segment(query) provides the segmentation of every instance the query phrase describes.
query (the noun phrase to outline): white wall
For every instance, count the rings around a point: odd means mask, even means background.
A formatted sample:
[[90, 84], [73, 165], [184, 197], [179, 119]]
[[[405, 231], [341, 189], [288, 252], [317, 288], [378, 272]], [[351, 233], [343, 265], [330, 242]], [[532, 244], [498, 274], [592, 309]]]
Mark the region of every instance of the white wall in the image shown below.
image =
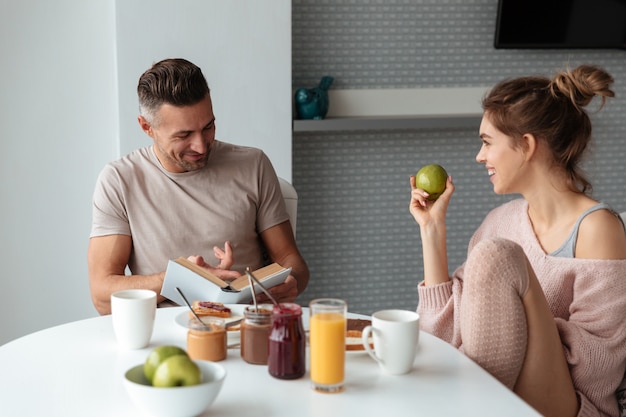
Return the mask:
[[[135, 91], [137, 78], [152, 62], [170, 55], [185, 56], [201, 66], [212, 88], [219, 138], [264, 148], [281, 176], [291, 180], [291, 72], [290, 4], [289, 0], [257, 2], [266, 5], [265, 10], [253, 0], [226, 2], [115, 0], [0, 0], [0, 142], [3, 155], [1, 164], [0, 251], [0, 344], [31, 332], [55, 325], [97, 315], [89, 295], [86, 254], [91, 218], [91, 197], [96, 178], [105, 163], [137, 147], [150, 144], [136, 126], [137, 109]], [[229, 48], [227, 35], [214, 40], [209, 25], [236, 34], [237, 45]], [[264, 38], [256, 20], [274, 25], [270, 38]], [[244, 16], [239, 18], [219, 8], [220, 3], [231, 4]], [[277, 105], [268, 104], [268, 94], [278, 102], [285, 102]]]
[[57, 324], [96, 315], [89, 296], [86, 260], [86, 251], [91, 219], [91, 196], [96, 176], [103, 164], [114, 157], [116, 152], [117, 118], [114, 47], [114, 7], [111, 1], [66, 0], [50, 2], [46, 0], [9, 1], [3, 0], [0, 7], [0, 123], [0, 142], [3, 155], [0, 167], [2, 205], [0, 209], [0, 258], [2, 269], [0, 276], [0, 344], [24, 334]]

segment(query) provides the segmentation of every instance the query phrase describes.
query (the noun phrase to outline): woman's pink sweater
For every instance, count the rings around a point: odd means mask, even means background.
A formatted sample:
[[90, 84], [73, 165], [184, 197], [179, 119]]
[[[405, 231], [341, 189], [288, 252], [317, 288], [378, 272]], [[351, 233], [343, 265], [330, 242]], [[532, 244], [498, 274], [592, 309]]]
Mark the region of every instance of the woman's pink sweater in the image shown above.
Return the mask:
[[[545, 253], [535, 235], [527, 213], [528, 204], [524, 199], [517, 199], [492, 210], [470, 241], [468, 252], [482, 239], [499, 237], [514, 241], [523, 248], [541, 285], [557, 325], [575, 388], [580, 400], [579, 416], [619, 416], [615, 392], [624, 376], [626, 365], [626, 260], [596, 260], [553, 257]], [[462, 345], [459, 314], [463, 288], [464, 264], [455, 271], [449, 282], [433, 286], [418, 285], [420, 325], [423, 330], [447, 341], [458, 348]]]

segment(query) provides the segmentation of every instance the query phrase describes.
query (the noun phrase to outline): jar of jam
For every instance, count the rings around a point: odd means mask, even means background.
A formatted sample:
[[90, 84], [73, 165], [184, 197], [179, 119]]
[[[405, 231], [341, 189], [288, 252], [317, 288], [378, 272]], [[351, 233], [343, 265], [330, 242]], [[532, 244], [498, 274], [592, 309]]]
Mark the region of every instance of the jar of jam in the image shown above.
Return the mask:
[[241, 356], [246, 362], [253, 364], [267, 364], [269, 353], [269, 337], [272, 326], [271, 321], [272, 307], [269, 305], [259, 305], [258, 307], [252, 306], [247, 306], [244, 310], [244, 319], [241, 324], [240, 332], [241, 336], [240, 348]]
[[188, 324], [187, 343], [187, 352], [190, 358], [196, 360], [219, 361], [224, 360], [227, 355], [227, 338], [224, 320], [216, 317], [202, 317], [202, 324], [196, 319], [191, 319]]
[[299, 305], [292, 303], [282, 303], [273, 306], [272, 313], [272, 326], [269, 338], [269, 347], [268, 370], [271, 376], [281, 379], [294, 379], [302, 377], [306, 372], [305, 357], [306, 339], [302, 322], [302, 311]]

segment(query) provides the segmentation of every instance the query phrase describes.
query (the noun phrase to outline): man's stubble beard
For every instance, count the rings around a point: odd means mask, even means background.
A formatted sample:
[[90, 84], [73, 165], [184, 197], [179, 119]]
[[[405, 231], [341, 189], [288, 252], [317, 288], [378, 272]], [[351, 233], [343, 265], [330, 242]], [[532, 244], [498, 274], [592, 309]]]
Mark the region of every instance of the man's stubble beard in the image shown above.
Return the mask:
[[158, 144], [161, 154], [165, 156], [169, 163], [173, 164], [181, 168], [186, 172], [196, 171], [206, 167], [211, 150], [210, 147], [208, 148], [204, 158], [200, 161], [196, 162], [190, 162], [183, 160], [182, 155], [180, 160], [172, 158], [170, 154], [164, 151], [164, 149]]

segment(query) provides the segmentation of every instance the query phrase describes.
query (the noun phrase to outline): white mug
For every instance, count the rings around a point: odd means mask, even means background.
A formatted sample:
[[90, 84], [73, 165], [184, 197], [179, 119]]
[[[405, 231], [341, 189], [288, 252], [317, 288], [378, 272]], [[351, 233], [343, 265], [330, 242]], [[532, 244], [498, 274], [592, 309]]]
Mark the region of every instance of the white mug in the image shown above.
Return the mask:
[[156, 311], [156, 301], [157, 297], [156, 292], [151, 290], [139, 289], [132, 289], [114, 292], [111, 296], [111, 307], [113, 328], [119, 345], [125, 349], [138, 349], [146, 347], [148, 345], [152, 335]]
[[[375, 312], [372, 316], [372, 325], [364, 328], [362, 332], [362, 342], [369, 355], [378, 362], [380, 366], [387, 374], [404, 374], [411, 371], [416, 355], [419, 337], [419, 316], [416, 312], [405, 310], [382, 310]], [[374, 351], [369, 342], [370, 332], [373, 336]]]

